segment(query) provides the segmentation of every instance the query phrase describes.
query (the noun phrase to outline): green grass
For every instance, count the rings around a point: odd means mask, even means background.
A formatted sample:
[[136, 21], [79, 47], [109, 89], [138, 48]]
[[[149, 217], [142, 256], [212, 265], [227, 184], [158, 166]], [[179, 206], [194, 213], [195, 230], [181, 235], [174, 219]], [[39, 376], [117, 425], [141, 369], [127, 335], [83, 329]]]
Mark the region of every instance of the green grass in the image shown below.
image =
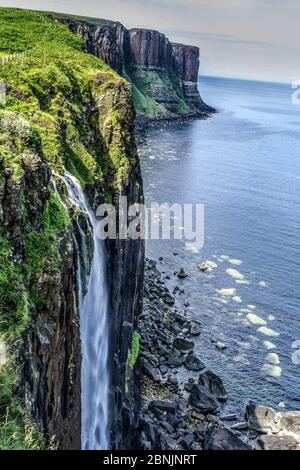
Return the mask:
[[20, 265], [11, 260], [9, 246], [6, 240], [2, 237], [0, 237], [0, 264], [1, 268], [0, 275], [0, 336], [6, 335], [4, 336], [9, 340], [14, 340], [20, 337], [26, 326], [29, 318], [28, 311], [28, 298], [24, 283]]
[[128, 364], [131, 369], [133, 369], [135, 365], [138, 358], [140, 346], [140, 334], [136, 331], [134, 332], [133, 332], [131, 344], [131, 348], [128, 354]]
[[29, 417], [28, 417], [22, 404], [17, 397], [12, 396], [12, 391], [14, 388], [17, 380], [17, 376], [15, 370], [15, 366], [11, 362], [4, 365], [0, 365], [0, 450], [41, 450], [47, 447], [43, 436], [32, 424]]
[[[144, 66], [135, 66], [134, 69], [127, 71], [127, 75], [131, 82], [132, 86], [132, 91], [135, 107], [138, 113], [144, 115], [151, 117], [156, 117], [165, 115], [169, 111], [171, 111], [182, 115], [188, 111], [188, 107], [184, 101], [180, 88], [177, 76], [170, 76], [166, 73], [162, 71], [153, 71]], [[166, 96], [169, 98], [173, 98], [174, 104], [155, 101], [160, 96]]]

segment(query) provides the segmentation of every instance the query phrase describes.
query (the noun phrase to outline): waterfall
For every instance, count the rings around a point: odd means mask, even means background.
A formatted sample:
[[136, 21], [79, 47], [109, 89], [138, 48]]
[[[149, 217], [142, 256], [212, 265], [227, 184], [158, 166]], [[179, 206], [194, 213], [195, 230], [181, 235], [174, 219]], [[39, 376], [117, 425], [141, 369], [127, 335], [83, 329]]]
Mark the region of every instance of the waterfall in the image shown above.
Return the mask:
[[82, 352], [81, 383], [81, 446], [83, 450], [109, 449], [108, 424], [108, 403], [109, 387], [108, 354], [109, 331], [108, 324], [108, 292], [105, 273], [104, 241], [99, 240], [96, 235], [96, 218], [88, 206], [79, 181], [70, 174], [66, 172], [62, 178], [65, 182], [70, 200], [86, 217], [92, 231], [94, 247], [94, 251], [88, 280], [83, 279], [82, 272], [82, 262], [86, 273], [89, 263], [86, 236], [77, 219], [78, 230], [81, 240], [81, 248], [76, 241], [78, 256], [78, 267], [77, 276], [79, 297], [80, 325]]

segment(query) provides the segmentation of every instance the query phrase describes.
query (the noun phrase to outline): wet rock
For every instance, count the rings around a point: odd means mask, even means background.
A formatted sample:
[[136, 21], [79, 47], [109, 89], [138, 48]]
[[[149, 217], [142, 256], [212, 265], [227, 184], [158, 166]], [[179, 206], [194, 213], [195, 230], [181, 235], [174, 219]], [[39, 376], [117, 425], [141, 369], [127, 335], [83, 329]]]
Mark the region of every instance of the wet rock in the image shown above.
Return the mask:
[[182, 360], [178, 355], [174, 354], [173, 354], [169, 356], [167, 360], [167, 364], [171, 367], [180, 367], [183, 361]]
[[193, 378], [189, 378], [187, 383], [185, 383], [184, 388], [186, 391], [191, 392], [193, 384], [195, 383], [195, 380]]
[[194, 441], [194, 435], [192, 431], [190, 429], [184, 436], [181, 440], [180, 443], [184, 448], [184, 449], [189, 450], [191, 449]]
[[248, 430], [248, 423], [244, 422], [240, 422], [242, 423], [237, 423], [231, 426], [232, 431], [233, 430], [242, 431]]
[[217, 375], [210, 371], [207, 371], [199, 375], [199, 384], [203, 385], [208, 391], [216, 397], [218, 401], [222, 402], [226, 402], [228, 399], [228, 395], [226, 390], [222, 381]]
[[175, 348], [179, 351], [183, 353], [189, 353], [193, 350], [194, 346], [194, 344], [193, 342], [186, 339], [185, 338], [177, 337], [175, 339], [173, 344]]
[[218, 426], [212, 427], [205, 440], [205, 449], [208, 450], [250, 450], [250, 447], [237, 437], [233, 432], [226, 428], [222, 428]]
[[174, 315], [174, 320], [180, 324], [180, 325], [184, 325], [186, 322], [186, 318], [183, 316], [177, 313], [177, 314]]
[[206, 388], [201, 385], [193, 384], [189, 399], [189, 403], [195, 411], [199, 411], [206, 414], [210, 413], [215, 414], [218, 412], [219, 408], [218, 403], [214, 397]]
[[300, 450], [300, 446], [299, 441], [297, 441], [295, 437], [288, 435], [283, 436], [273, 435], [263, 435], [258, 440], [258, 448], [262, 450]]
[[177, 378], [173, 376], [169, 376], [168, 378], [168, 382], [170, 385], [174, 385], [177, 386], [178, 384], [178, 380]]
[[220, 350], [223, 351], [228, 348], [226, 346], [224, 343], [219, 342], [215, 342], [215, 347]]
[[263, 434], [267, 434], [269, 432], [278, 432], [279, 424], [279, 419], [276, 415], [276, 412], [272, 408], [265, 406], [256, 404], [252, 401], [249, 401], [246, 407], [246, 419], [248, 423], [249, 428]]
[[169, 434], [170, 434], [174, 433], [174, 429], [167, 421], [163, 421], [161, 424], [164, 428], [165, 429], [166, 429]]
[[204, 262], [202, 263], [201, 263], [197, 265], [198, 269], [202, 271], [203, 272], [204, 272], [210, 269], [210, 265], [208, 263]]
[[162, 375], [166, 375], [168, 372], [168, 367], [164, 365], [160, 365], [160, 370], [162, 374]]
[[206, 261], [197, 265], [198, 269], [203, 272], [210, 272], [214, 269], [217, 268], [217, 264], [215, 262], [211, 261]]
[[139, 429], [142, 430], [151, 442], [154, 443], [156, 439], [156, 431], [154, 426], [149, 417], [145, 416], [139, 418]]
[[299, 434], [299, 441], [300, 439], [300, 411], [289, 411], [291, 412], [279, 413], [280, 417], [280, 424], [284, 431], [289, 432], [287, 433]]
[[149, 407], [150, 410], [156, 409], [160, 411], [168, 413], [175, 414], [178, 409], [178, 404], [176, 403], [164, 401], [157, 400], [153, 400], [155, 401], [150, 402]]
[[169, 293], [165, 293], [163, 297], [163, 301], [167, 304], [169, 305], [173, 305], [175, 304], [175, 300]]
[[148, 361], [144, 360], [142, 360], [142, 371], [152, 380], [157, 383], [161, 382], [161, 377], [159, 373], [155, 368], [150, 365]]
[[199, 336], [201, 334], [201, 330], [198, 324], [192, 322], [190, 328], [190, 334], [193, 336]]
[[220, 417], [220, 420], [223, 421], [232, 421], [237, 420], [238, 416], [235, 414], [227, 414], [229, 415], [224, 415]]
[[188, 275], [189, 274], [185, 272], [183, 268], [182, 267], [178, 273], [177, 272], [177, 277], [181, 279], [183, 279], [187, 277]]
[[205, 368], [205, 364], [198, 358], [195, 355], [191, 354], [187, 356], [184, 363], [187, 369], [197, 372]]

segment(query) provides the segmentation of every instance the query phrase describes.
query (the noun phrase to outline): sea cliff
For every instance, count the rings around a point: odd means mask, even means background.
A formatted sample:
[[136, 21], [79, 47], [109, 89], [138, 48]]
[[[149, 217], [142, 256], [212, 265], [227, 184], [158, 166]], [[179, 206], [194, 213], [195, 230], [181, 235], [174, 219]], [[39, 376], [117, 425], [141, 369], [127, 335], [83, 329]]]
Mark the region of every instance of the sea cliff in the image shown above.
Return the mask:
[[201, 98], [198, 87], [199, 59], [200, 53], [198, 47], [172, 43], [163, 33], [153, 30], [135, 28], [128, 30], [120, 23], [106, 20], [55, 15], [57, 21], [67, 24], [71, 31], [80, 35], [84, 40], [86, 51], [102, 59], [111, 67], [126, 78], [131, 84], [135, 107], [139, 117], [155, 118], [196, 117], [205, 117], [215, 110], [205, 104]]

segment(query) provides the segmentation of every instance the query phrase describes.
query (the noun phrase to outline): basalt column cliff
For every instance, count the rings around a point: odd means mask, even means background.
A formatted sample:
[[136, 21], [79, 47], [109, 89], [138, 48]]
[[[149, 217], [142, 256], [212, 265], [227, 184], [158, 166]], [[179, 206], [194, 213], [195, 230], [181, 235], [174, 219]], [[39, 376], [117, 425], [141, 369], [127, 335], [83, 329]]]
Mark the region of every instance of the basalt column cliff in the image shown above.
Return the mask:
[[134, 102], [138, 115], [150, 118], [170, 118], [180, 116], [204, 116], [214, 110], [205, 104], [201, 98], [197, 85], [199, 68], [199, 47], [171, 43], [165, 35], [155, 30], [135, 29], [127, 30], [121, 23], [104, 20], [82, 19], [75, 19], [57, 16], [57, 20], [66, 23], [73, 33], [77, 33], [83, 37], [88, 52], [102, 59], [131, 82]]

